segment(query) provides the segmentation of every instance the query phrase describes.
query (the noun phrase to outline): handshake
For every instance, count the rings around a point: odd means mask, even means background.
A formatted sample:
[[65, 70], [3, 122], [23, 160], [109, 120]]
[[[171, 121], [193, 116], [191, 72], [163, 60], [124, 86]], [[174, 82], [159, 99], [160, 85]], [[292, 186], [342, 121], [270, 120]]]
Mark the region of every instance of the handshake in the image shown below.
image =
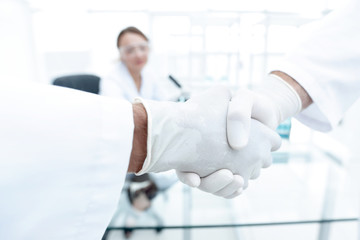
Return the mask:
[[184, 103], [145, 101], [136, 98], [135, 102], [143, 104], [147, 113], [147, 153], [145, 161], [137, 174], [141, 174], [149, 172], [160, 172], [175, 169], [180, 180], [184, 183], [210, 193], [227, 198], [232, 198], [240, 194], [248, 185], [248, 180], [259, 177], [261, 168], [270, 167], [272, 160], [271, 152], [277, 150], [281, 144], [281, 138], [274, 130], [283, 120], [296, 114], [301, 110], [301, 101], [298, 95], [292, 87], [275, 75], [268, 76], [270, 87], [254, 92], [247, 90], [240, 90], [236, 95], [232, 96], [230, 91], [224, 87], [212, 89], [192, 98]]

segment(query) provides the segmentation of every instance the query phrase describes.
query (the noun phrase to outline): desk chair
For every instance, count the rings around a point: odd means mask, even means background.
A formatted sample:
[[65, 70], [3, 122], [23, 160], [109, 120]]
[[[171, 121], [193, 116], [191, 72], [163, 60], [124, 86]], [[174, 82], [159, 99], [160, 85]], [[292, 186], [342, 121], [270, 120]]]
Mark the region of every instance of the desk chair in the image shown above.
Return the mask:
[[55, 79], [54, 78], [53, 85], [66, 87], [79, 90], [96, 94], [99, 94], [99, 89], [100, 77], [99, 77], [95, 75], [85, 74], [81, 74], [83, 75], [72, 75], [60, 77], [59, 77]]

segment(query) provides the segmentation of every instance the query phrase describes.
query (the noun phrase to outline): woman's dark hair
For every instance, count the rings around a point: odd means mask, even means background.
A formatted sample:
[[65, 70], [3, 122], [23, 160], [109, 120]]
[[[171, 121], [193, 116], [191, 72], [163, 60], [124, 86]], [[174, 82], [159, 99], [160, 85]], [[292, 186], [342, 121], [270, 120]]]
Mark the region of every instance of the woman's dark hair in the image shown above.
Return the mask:
[[132, 26], [131, 26], [129, 27], [128, 27], [122, 30], [119, 34], [117, 38], [117, 47], [120, 48], [120, 43], [121, 37], [127, 33], [132, 33], [137, 34], [141, 36], [147, 41], [149, 41], [149, 39], [145, 36], [146, 35], [137, 28]]

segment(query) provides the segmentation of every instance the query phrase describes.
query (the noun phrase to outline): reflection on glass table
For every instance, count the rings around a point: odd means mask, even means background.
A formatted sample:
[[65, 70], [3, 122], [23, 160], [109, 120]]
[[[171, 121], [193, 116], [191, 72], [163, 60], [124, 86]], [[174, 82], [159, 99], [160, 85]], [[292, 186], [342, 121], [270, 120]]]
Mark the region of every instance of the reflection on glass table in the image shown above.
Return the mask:
[[152, 201], [152, 208], [137, 221], [136, 225], [127, 226], [125, 219], [129, 207], [125, 192], [122, 193], [118, 211], [107, 230], [104, 239], [126, 239], [126, 232], [132, 232], [128, 239], [251, 239], [316, 239], [324, 240], [343, 239], [356, 239], [358, 212], [358, 193], [346, 170], [339, 159], [311, 147], [299, 147], [277, 152], [273, 154], [274, 164], [268, 169], [263, 169], [260, 178], [250, 182], [249, 188], [241, 195], [235, 199], [229, 200], [213, 196], [177, 183], [166, 191], [157, 195]]

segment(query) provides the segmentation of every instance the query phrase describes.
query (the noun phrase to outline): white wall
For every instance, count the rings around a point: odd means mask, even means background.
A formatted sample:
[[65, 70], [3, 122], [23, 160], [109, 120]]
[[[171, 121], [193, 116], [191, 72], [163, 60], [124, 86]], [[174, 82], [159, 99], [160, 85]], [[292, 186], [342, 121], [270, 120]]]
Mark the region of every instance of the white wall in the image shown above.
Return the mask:
[[1, 0], [0, 3], [0, 81], [32, 81], [36, 80], [38, 71], [35, 59], [35, 53], [32, 30], [32, 16], [30, 8], [27, 2], [23, 0]]
[[289, 43], [301, 24], [321, 18], [323, 12], [329, 5], [325, 0], [312, 1], [290, 1], [280, 0], [236, 1], [232, 0], [220, 1], [180, 1], [176, 2], [159, 0], [153, 1], [117, 1], [113, 0], [97, 1], [61, 1], [29, 0], [33, 10], [33, 26], [37, 55], [42, 69], [41, 74], [43, 81], [49, 81], [58, 75], [84, 72], [101, 73], [106, 72], [110, 65], [117, 59], [118, 55], [115, 45], [116, 37], [120, 30], [131, 25], [138, 27], [148, 35], [151, 41], [151, 55], [150, 66], [162, 76], [172, 74], [194, 91], [215, 84], [226, 84], [235, 88], [253, 84], [260, 84], [265, 74], [272, 62], [277, 60], [286, 50]]

